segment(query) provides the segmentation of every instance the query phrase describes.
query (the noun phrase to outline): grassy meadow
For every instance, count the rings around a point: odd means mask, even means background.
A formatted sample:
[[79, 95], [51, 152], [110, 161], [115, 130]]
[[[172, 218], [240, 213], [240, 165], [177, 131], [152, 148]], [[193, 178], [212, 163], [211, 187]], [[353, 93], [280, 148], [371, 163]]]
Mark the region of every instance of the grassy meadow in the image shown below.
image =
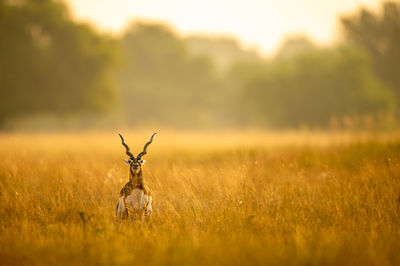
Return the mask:
[[[144, 158], [147, 162], [143, 169], [144, 179], [152, 190], [154, 210], [151, 223], [142, 227], [133, 223], [115, 221], [115, 210], [119, 191], [128, 179], [128, 167], [121, 159], [126, 158], [124, 149], [116, 132], [54, 133], [2, 133], [0, 137], [0, 265], [330, 265], [400, 265], [400, 134], [386, 134], [331, 132], [251, 132], [185, 133], [159, 131]], [[134, 154], [139, 153], [152, 132], [121, 131]], [[84, 223], [79, 212], [94, 216]]]

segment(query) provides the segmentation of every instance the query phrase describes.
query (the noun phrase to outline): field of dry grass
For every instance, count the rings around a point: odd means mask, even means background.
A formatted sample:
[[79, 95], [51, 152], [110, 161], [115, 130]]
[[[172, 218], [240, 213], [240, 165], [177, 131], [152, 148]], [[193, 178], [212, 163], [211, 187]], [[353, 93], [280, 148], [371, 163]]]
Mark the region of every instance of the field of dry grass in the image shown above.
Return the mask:
[[[151, 223], [141, 228], [137, 224], [115, 222], [115, 209], [119, 191], [128, 179], [128, 166], [122, 162], [124, 151], [116, 132], [98, 133], [0, 134], [0, 264], [5, 265], [282, 265], [400, 265], [400, 139], [397, 134], [384, 135], [380, 134], [295, 132], [273, 133], [248, 132], [244, 133], [189, 133], [159, 132], [145, 157], [144, 177], [152, 191], [154, 212]], [[150, 133], [121, 132], [135, 153], [140, 152]], [[78, 212], [94, 216], [84, 225]]]

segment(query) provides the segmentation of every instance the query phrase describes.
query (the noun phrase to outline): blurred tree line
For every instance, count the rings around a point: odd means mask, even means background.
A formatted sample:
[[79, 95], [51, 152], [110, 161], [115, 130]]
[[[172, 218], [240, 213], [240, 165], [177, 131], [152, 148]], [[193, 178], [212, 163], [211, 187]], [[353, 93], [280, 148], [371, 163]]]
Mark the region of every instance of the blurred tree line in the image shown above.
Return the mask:
[[109, 106], [111, 98], [116, 98], [115, 88], [112, 87], [112, 75], [110, 71], [114, 66], [116, 55], [117, 41], [106, 36], [95, 33], [91, 27], [85, 24], [73, 22], [64, 4], [51, 0], [0, 0], [0, 124], [7, 120], [43, 113], [49, 113], [63, 115], [71, 113], [94, 112], [100, 111]]
[[333, 119], [339, 119], [347, 117], [379, 116], [383, 113], [392, 112], [394, 107], [393, 98], [390, 89], [373, 74], [367, 54], [345, 45], [328, 48], [315, 48], [301, 49], [295, 53], [291, 49], [297, 40], [292, 38], [283, 46], [274, 60], [256, 65], [248, 64], [238, 64], [233, 69], [232, 79], [236, 79], [237, 84], [241, 87], [240, 93], [246, 115], [244, 122], [261, 126], [280, 127], [297, 127], [305, 125], [315, 127], [329, 127]]
[[387, 116], [396, 116], [400, 97], [400, 77], [397, 73], [400, 65], [400, 4], [393, 2], [384, 2], [380, 12], [363, 9], [340, 19], [343, 42], [329, 47], [319, 47], [306, 37], [296, 36], [287, 39], [273, 58], [265, 58], [252, 51], [244, 50], [237, 41], [231, 38], [194, 36], [182, 37], [165, 25], [137, 22], [130, 25], [121, 37], [113, 37], [96, 31], [89, 26], [72, 20], [65, 5], [56, 0], [0, 0], [0, 124], [10, 120], [46, 113], [61, 115], [74, 114], [79, 117], [87, 113], [109, 113], [114, 110], [115, 119], [124, 118], [123, 123], [132, 126], [150, 126], [204, 128], [264, 127], [289, 128], [305, 126], [316, 127], [326, 127], [349, 118], [366, 118], [379, 120]]

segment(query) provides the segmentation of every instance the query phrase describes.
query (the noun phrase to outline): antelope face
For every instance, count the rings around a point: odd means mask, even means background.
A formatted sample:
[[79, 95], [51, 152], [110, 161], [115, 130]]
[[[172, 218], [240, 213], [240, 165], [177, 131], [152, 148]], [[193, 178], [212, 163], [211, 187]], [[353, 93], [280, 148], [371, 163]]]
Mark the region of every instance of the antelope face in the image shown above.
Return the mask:
[[120, 137], [122, 141], [122, 145], [125, 147], [126, 151], [126, 153], [129, 157], [129, 159], [124, 161], [130, 165], [130, 169], [132, 173], [137, 174], [140, 172], [141, 168], [145, 162], [146, 161], [141, 158], [147, 153], [147, 147], [152, 143], [153, 139], [153, 138], [156, 133], [154, 133], [151, 137], [150, 139], [145, 145], [142, 152], [141, 152], [136, 156], [133, 155], [130, 150], [128, 146], [125, 142], [122, 136], [122, 135], [119, 134]]
[[134, 160], [130, 159], [126, 162], [130, 165], [130, 169], [132, 173], [138, 174], [140, 172], [141, 168], [145, 162], [145, 160], [140, 159]]
[[130, 165], [130, 168], [132, 172], [137, 174], [141, 170], [141, 166], [140, 163], [136, 162], [132, 162]]

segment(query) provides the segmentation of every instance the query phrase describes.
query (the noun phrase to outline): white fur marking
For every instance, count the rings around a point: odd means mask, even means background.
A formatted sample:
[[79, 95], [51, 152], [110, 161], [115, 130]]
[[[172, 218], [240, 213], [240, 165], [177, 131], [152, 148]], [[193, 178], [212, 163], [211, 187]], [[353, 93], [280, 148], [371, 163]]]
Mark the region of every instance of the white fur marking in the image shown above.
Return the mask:
[[[149, 221], [152, 213], [152, 197], [144, 194], [142, 189], [134, 188], [130, 195], [126, 197], [124, 204], [123, 196], [120, 197], [118, 206], [117, 215], [117, 219], [122, 219], [123, 212], [125, 211], [125, 208], [128, 208], [128, 211], [133, 214], [135, 213], [137, 214], [136, 218], [140, 218], [143, 224], [143, 220]], [[130, 218], [135, 219], [134, 215]]]
[[119, 199], [117, 211], [117, 217], [118, 219], [122, 219], [123, 218], [123, 214], [125, 210], [124, 197], [122, 196], [120, 197], [119, 198]]

